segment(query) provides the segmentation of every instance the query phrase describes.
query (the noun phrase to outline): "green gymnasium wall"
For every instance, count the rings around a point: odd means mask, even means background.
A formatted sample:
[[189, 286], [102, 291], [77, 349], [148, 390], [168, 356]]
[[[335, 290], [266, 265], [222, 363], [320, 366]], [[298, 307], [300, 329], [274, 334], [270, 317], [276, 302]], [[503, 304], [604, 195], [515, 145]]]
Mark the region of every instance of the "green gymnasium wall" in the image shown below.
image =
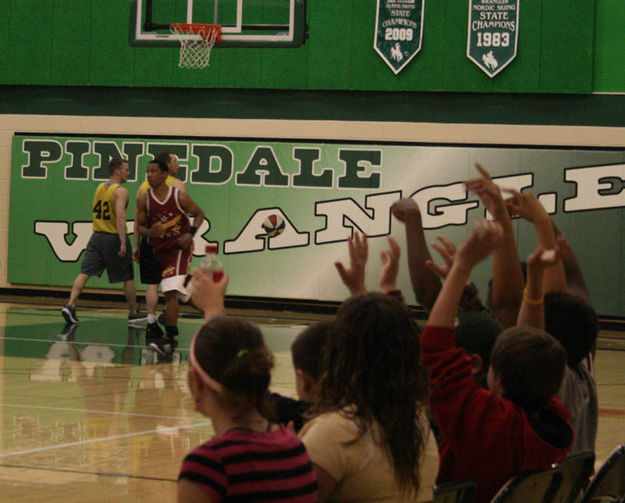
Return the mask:
[[625, 92], [625, 2], [608, 0], [596, 0], [596, 18], [593, 91], [606, 93], [619, 92]]
[[[177, 49], [130, 47], [128, 41], [130, 1], [123, 0], [1, 0], [0, 10], [0, 84], [41, 85], [244, 88], [415, 91], [519, 92], [530, 93], [588, 93], [593, 91], [593, 77], [600, 83], [602, 91], [624, 91], [625, 66], [622, 21], [625, 17], [625, 7], [610, 0], [542, 0], [520, 3], [520, 27], [517, 58], [499, 75], [492, 80], [466, 57], [467, 0], [426, 1], [423, 45], [420, 54], [396, 77], [374, 51], [375, 2], [371, 0], [314, 0], [308, 2], [309, 41], [300, 49], [226, 49], [214, 51], [211, 68], [198, 71], [177, 69]], [[593, 76], [593, 61], [599, 71]], [[595, 2], [598, 26], [595, 31]]]

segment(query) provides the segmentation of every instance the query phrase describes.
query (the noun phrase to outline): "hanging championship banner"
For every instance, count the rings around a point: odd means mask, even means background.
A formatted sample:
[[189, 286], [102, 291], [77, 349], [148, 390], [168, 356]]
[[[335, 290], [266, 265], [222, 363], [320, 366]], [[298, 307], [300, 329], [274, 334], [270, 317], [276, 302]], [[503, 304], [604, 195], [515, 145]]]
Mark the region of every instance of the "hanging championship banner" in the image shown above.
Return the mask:
[[516, 56], [517, 50], [519, 10], [519, 0], [469, 0], [469, 17], [467, 51], [467, 56], [490, 77], [492, 78], [502, 71]]
[[425, 0], [377, 0], [376, 26], [374, 48], [395, 74], [399, 73], [414, 57], [421, 49], [423, 26], [423, 16]]

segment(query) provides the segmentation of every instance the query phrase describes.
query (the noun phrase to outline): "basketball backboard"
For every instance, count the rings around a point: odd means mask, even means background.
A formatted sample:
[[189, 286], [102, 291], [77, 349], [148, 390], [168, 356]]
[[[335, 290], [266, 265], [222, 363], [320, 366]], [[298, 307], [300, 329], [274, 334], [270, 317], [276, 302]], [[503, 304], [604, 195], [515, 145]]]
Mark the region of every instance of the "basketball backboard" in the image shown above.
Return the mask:
[[170, 25], [174, 23], [192, 23], [219, 24], [222, 28], [221, 42], [216, 46], [220, 48], [237, 47], [298, 47], [304, 44], [306, 36], [306, 0], [132, 0], [130, 10], [130, 44], [134, 46], [179, 46], [181, 37], [197, 38], [199, 35], [177, 35], [170, 32]]

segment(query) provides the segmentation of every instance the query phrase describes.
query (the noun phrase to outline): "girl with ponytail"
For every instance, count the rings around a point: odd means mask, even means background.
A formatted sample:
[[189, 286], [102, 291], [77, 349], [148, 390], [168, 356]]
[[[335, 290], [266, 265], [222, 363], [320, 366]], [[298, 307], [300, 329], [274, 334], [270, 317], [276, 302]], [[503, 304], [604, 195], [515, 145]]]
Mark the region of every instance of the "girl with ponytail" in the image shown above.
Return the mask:
[[195, 271], [193, 282], [193, 299], [195, 304], [204, 310], [207, 320], [191, 341], [188, 379], [196, 410], [211, 419], [215, 432], [214, 438], [191, 451], [183, 461], [178, 484], [178, 501], [187, 503], [232, 501], [317, 502], [317, 481], [311, 462], [302, 443], [293, 432], [270, 421], [269, 387], [274, 358], [264, 343], [262, 334], [257, 326], [243, 319], [223, 316], [223, 302], [228, 279], [227, 275], [215, 283], [210, 272]]

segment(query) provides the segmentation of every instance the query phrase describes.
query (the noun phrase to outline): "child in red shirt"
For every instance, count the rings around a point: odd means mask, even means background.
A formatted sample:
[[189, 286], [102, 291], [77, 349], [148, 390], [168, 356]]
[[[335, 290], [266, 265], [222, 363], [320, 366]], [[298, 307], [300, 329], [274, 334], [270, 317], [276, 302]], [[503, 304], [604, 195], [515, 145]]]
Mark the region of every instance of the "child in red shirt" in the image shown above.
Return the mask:
[[[506, 481], [518, 473], [546, 469], [566, 456], [572, 444], [573, 436], [566, 409], [555, 395], [562, 381], [566, 359], [566, 352], [555, 339], [541, 330], [526, 326], [519, 326], [508, 329], [499, 336], [492, 353], [488, 379], [488, 389], [481, 388], [471, 373], [472, 362], [463, 349], [456, 347], [454, 340], [454, 320], [461, 294], [473, 267], [488, 256], [502, 241], [502, 229], [495, 221], [484, 221], [469, 237], [456, 253], [445, 283], [433, 307], [421, 339], [424, 359], [431, 380], [430, 405], [441, 431], [439, 482], [472, 479], [478, 484], [477, 503], [488, 503]], [[542, 269], [546, 264], [533, 259], [528, 266], [528, 282], [519, 316], [522, 320], [528, 309], [542, 302]]]

